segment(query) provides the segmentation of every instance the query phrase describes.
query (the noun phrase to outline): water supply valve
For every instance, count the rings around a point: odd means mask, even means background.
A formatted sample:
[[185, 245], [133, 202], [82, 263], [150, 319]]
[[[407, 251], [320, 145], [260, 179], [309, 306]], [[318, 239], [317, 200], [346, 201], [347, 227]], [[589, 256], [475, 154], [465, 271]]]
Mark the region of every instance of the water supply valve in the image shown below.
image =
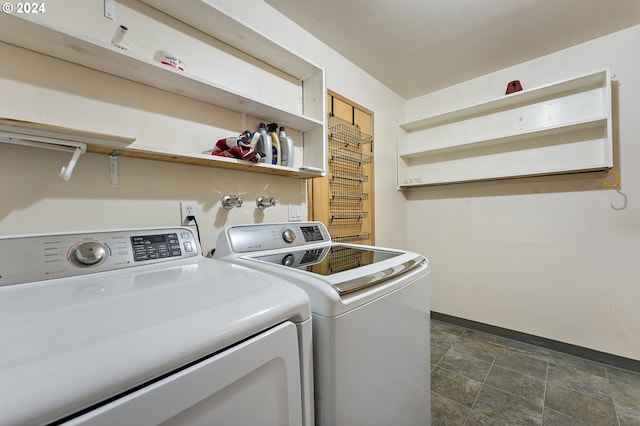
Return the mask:
[[243, 202], [243, 199], [236, 195], [225, 195], [222, 199], [222, 207], [227, 210], [231, 210], [235, 207], [241, 207]]
[[275, 198], [271, 197], [259, 196], [256, 200], [256, 205], [258, 209], [263, 210], [269, 207], [277, 205], [276, 204]]

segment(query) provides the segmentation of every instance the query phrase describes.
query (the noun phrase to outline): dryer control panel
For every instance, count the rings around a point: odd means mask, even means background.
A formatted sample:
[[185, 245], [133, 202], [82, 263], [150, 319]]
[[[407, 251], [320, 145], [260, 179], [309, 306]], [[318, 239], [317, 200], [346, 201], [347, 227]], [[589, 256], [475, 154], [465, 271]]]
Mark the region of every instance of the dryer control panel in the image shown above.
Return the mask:
[[200, 247], [191, 230], [187, 227], [134, 230], [108, 231], [62, 234], [45, 234], [0, 238], [0, 286], [74, 276], [95, 272], [100, 272], [200, 256]]
[[307, 246], [332, 242], [328, 230], [322, 222], [286, 222], [284, 223], [274, 223], [230, 226], [219, 236], [216, 248], [216, 255], [224, 255], [232, 253], [247, 253], [258, 251]]

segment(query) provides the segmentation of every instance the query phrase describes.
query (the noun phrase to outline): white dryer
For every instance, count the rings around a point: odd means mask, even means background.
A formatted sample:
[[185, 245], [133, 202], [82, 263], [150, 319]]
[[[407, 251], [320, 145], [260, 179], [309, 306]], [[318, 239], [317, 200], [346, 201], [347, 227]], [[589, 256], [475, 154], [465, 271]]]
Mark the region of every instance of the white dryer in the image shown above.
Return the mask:
[[299, 222], [230, 226], [218, 238], [214, 257], [265, 272], [272, 276], [285, 279], [305, 290], [310, 295], [313, 323], [316, 424], [320, 426], [430, 425], [430, 357], [428, 261], [421, 255], [405, 251], [376, 247], [332, 242], [326, 227], [321, 222]]
[[236, 265], [204, 258], [196, 239], [188, 228], [174, 228], [34, 235], [0, 239], [0, 425], [73, 424], [102, 425], [300, 425], [313, 423], [311, 328], [309, 302], [306, 293], [282, 280]]

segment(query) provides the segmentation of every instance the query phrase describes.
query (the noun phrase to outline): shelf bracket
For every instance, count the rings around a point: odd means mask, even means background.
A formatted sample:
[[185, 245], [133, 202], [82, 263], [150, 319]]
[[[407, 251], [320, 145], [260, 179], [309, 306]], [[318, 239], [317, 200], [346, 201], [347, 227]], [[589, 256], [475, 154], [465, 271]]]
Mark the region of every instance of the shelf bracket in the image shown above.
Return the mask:
[[81, 154], [85, 153], [87, 145], [86, 143], [70, 141], [32, 135], [28, 135], [29, 139], [23, 138], [26, 135], [8, 132], [0, 132], [0, 142], [9, 143], [18, 145], [42, 148], [73, 153], [68, 165], [62, 167], [59, 175], [63, 180], [68, 181]]
[[122, 152], [117, 150], [112, 152], [109, 156], [109, 160], [110, 180], [111, 188], [115, 189], [119, 188], [119, 158], [122, 154]]

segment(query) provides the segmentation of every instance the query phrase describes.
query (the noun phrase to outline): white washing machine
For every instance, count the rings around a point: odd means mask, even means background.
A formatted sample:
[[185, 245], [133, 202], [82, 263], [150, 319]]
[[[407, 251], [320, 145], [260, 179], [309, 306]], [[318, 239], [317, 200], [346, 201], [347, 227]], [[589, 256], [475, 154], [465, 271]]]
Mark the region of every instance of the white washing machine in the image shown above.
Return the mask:
[[119, 425], [294, 425], [313, 424], [311, 316], [307, 294], [291, 284], [246, 268], [202, 257], [198, 242], [188, 228], [173, 228], [36, 235], [0, 239], [0, 422], [3, 426], [48, 424]]
[[310, 295], [313, 323], [316, 424], [320, 426], [430, 425], [430, 360], [428, 262], [423, 256], [409, 252], [384, 248], [332, 242], [325, 226], [319, 222], [247, 225], [227, 227], [219, 237], [213, 257], [253, 268], [287, 280], [305, 290]]

